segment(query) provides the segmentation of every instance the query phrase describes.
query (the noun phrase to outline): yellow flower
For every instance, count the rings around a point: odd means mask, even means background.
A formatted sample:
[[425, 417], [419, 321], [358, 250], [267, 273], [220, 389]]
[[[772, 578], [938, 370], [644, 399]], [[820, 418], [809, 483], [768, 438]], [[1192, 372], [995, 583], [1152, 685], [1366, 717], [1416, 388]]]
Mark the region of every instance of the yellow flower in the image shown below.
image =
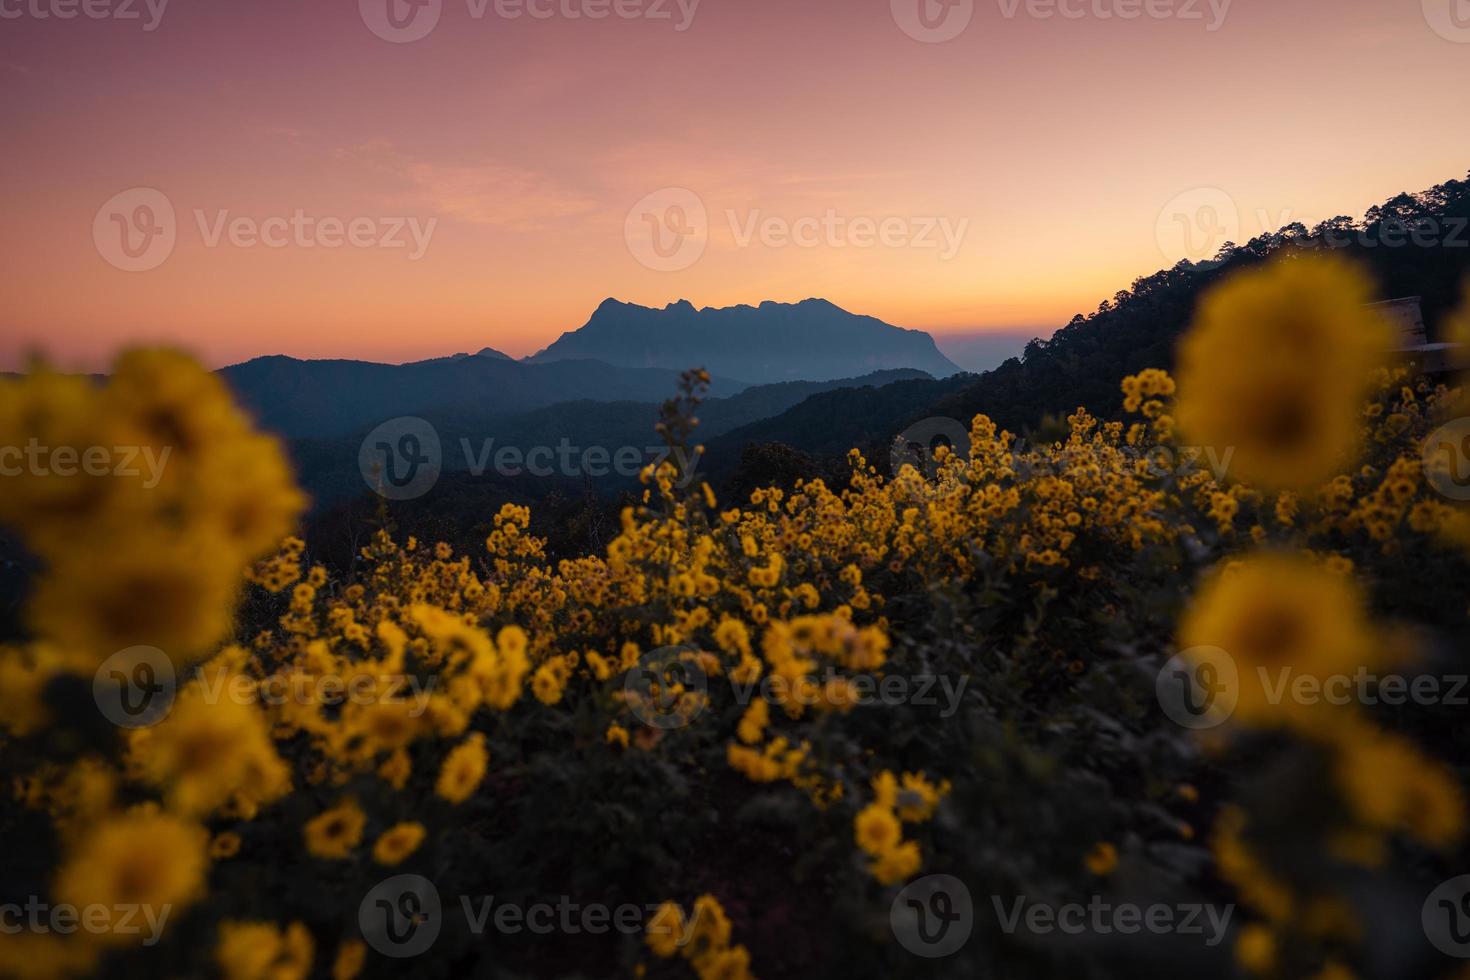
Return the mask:
[[331, 972], [332, 980], [354, 980], [360, 973], [365, 963], [366, 955], [366, 944], [359, 940], [351, 940], [342, 942], [338, 949]]
[[224, 831], [214, 836], [210, 841], [209, 852], [210, 858], [214, 860], [225, 860], [237, 856], [242, 846], [242, 840], [239, 834], [233, 831]]
[[56, 876], [55, 893], [57, 901], [82, 908], [92, 905], [105, 906], [110, 917], [101, 942], [120, 945], [142, 942], [147, 930], [122, 917], [125, 907], [152, 909], [157, 916], [166, 908], [177, 919], [179, 911], [203, 895], [207, 865], [208, 834], [198, 825], [167, 814], [144, 809], [106, 820], [80, 840]]
[[750, 956], [745, 947], [737, 945], [733, 947], [715, 950], [698, 959], [694, 964], [700, 980], [753, 980], [753, 975], [750, 970]]
[[7, 930], [0, 933], [0, 975], [15, 980], [49, 980], [93, 974], [100, 951], [98, 947], [55, 934], [23, 932], [12, 934]]
[[865, 807], [857, 816], [854, 823], [856, 841], [861, 848], [871, 855], [881, 856], [896, 846], [901, 838], [901, 827], [898, 819], [891, 809], [874, 802]]
[[626, 749], [629, 744], [629, 734], [627, 730], [621, 726], [615, 723], [609, 725], [605, 737], [607, 744]]
[[880, 884], [891, 885], [910, 877], [920, 869], [922, 862], [921, 852], [916, 842], [907, 840], [882, 853], [870, 864], [869, 871]]
[[416, 822], [402, 822], [384, 832], [374, 844], [373, 857], [378, 863], [391, 866], [399, 864], [417, 850], [424, 838], [426, 833], [424, 826]]
[[178, 663], [197, 660], [228, 631], [240, 575], [231, 551], [220, 538], [201, 531], [187, 538], [151, 530], [144, 539], [126, 547], [69, 550], [53, 559], [46, 575], [41, 577], [28, 611], [34, 632], [70, 649], [87, 653], [98, 662], [117, 651], [136, 646], [160, 648]]
[[684, 940], [685, 928], [683, 912], [677, 904], [672, 902], [664, 902], [650, 919], [646, 929], [645, 941], [655, 955], [661, 958], [671, 958], [678, 952]]
[[1358, 437], [1358, 412], [1375, 368], [1382, 364], [1393, 341], [1383, 317], [1370, 307], [1371, 288], [1357, 270], [1336, 257], [1297, 254], [1233, 276], [1203, 297], [1194, 325], [1180, 344], [1176, 419], [1186, 442], [1211, 448], [1222, 455], [1230, 451], [1230, 477], [1267, 488], [1312, 491], [1351, 464]]
[[436, 794], [454, 804], [462, 803], [472, 795], [479, 786], [485, 775], [489, 758], [482, 733], [475, 733], [451, 750], [444, 761], [436, 783]]
[[221, 924], [214, 960], [225, 980], [302, 980], [310, 974], [314, 954], [314, 943], [308, 930], [300, 922], [293, 922], [283, 931], [273, 923], [225, 921]]
[[1089, 852], [1085, 859], [1084, 863], [1088, 871], [1094, 875], [1101, 876], [1108, 876], [1116, 869], [1118, 862], [1118, 854], [1115, 846], [1109, 842], [1098, 842]]
[[1334, 678], [1350, 677], [1359, 667], [1372, 668], [1379, 659], [1363, 596], [1351, 580], [1332, 573], [1303, 557], [1266, 553], [1218, 569], [1203, 585], [1180, 624], [1178, 644], [1186, 657], [1199, 667], [1211, 667], [1215, 685], [1232, 687], [1238, 696], [1234, 714], [1243, 724], [1326, 723], [1325, 712], [1333, 706], [1323, 696], [1297, 697], [1292, 693], [1302, 677], [1319, 686]]
[[928, 820], [933, 814], [941, 798], [950, 790], [947, 782], [937, 787], [928, 782], [922, 774], [904, 773], [902, 777], [902, 788], [894, 797], [897, 813], [901, 820], [912, 823]]
[[538, 700], [547, 705], [555, 705], [562, 699], [563, 684], [555, 668], [550, 664], [544, 664], [533, 674], [532, 685], [532, 690]]
[[1337, 781], [1354, 813], [1365, 823], [1376, 829], [1406, 832], [1431, 847], [1447, 848], [1459, 840], [1464, 830], [1465, 802], [1459, 783], [1448, 769], [1422, 755], [1409, 740], [1376, 729], [1362, 721], [1337, 728], [1335, 771]]
[[744, 743], [752, 745], [761, 741], [766, 727], [769, 723], [769, 704], [762, 696], [753, 700], [742, 716], [737, 726], [737, 737]]
[[1236, 940], [1235, 951], [1236, 959], [1247, 972], [1258, 974], [1268, 973], [1275, 966], [1277, 949], [1274, 935], [1268, 927], [1258, 924], [1250, 924], [1241, 929]]
[[[276, 753], [263, 713], [254, 705], [232, 697], [226, 687], [223, 698], [207, 698], [203, 685], [192, 685], [180, 697], [169, 715], [155, 727], [138, 731], [131, 744], [130, 755], [138, 769], [163, 790], [171, 808], [199, 817], [212, 812], [238, 797], [255, 806], [276, 800], [290, 789], [290, 774]], [[217, 679], [227, 685], [230, 680], [222, 675]]]
[[347, 798], [315, 817], [305, 825], [304, 834], [308, 852], [317, 857], [328, 859], [345, 859], [361, 841], [366, 820], [364, 813], [354, 800]]
[[388, 757], [378, 768], [378, 776], [394, 788], [401, 790], [406, 783], [412, 771], [412, 762], [407, 750], [399, 749]]

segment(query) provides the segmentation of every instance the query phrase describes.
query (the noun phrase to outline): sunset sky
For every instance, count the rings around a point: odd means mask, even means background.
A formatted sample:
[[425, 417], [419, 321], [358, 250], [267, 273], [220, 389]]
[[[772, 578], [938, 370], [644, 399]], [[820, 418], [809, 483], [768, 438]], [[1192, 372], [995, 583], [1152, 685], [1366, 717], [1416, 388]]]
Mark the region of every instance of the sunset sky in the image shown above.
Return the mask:
[[[1391, 194], [1465, 176], [1470, 160], [1465, 104], [1470, 75], [1470, 18], [1455, 20], [1446, 0], [1240, 0], [1149, 0], [1169, 17], [1101, 16], [1146, 8], [1143, 0], [1062, 0], [1079, 17], [1035, 16], [1053, 6], [988, 0], [948, 8], [932, 0], [707, 0], [499, 0], [431, 0], [421, 9], [393, 0], [412, 31], [439, 17], [422, 39], [391, 41], [384, 0], [160, 0], [86, 0], [100, 10], [126, 2], [139, 19], [54, 16], [82, 0], [0, 0], [0, 132], [4, 133], [0, 366], [13, 367], [38, 348], [66, 367], [100, 368], [122, 344], [167, 341], [219, 365], [266, 353], [398, 361], [490, 346], [524, 356], [581, 324], [604, 297], [660, 306], [684, 297], [703, 307], [822, 296], [848, 309], [937, 333], [1024, 328], [1043, 335], [1145, 274], [1175, 262], [1174, 214], [1233, 207], [1242, 241], [1268, 226], [1361, 212]], [[649, 220], [691, 231], [692, 249], [654, 251], [638, 236]], [[357, 228], [359, 243], [330, 248], [332, 222]], [[282, 248], [252, 242], [253, 226], [284, 232]], [[174, 211], [171, 252], [161, 233], [160, 198]], [[790, 227], [817, 233], [803, 245], [785, 240]], [[119, 251], [124, 231], [142, 251], [142, 257]], [[549, 17], [509, 16], [530, 2]], [[398, 249], [375, 244], [397, 227]]]

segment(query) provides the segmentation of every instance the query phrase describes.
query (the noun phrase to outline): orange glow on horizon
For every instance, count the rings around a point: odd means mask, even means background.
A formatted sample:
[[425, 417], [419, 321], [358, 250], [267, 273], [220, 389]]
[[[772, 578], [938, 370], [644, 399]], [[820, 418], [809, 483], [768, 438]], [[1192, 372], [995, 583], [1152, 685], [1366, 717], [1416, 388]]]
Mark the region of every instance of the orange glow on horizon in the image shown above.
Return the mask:
[[[1173, 260], [1157, 239], [1159, 216], [1181, 192], [1218, 187], [1239, 207], [1241, 240], [1291, 219], [1311, 223], [1466, 174], [1470, 137], [1459, 127], [1470, 48], [1434, 32], [1417, 5], [1348, 0], [1322, 12], [1306, 5], [1236, 1], [1217, 31], [1195, 21], [1007, 17], [1008, 4], [977, 4], [972, 25], [947, 44], [920, 43], [900, 30], [887, 2], [700, 2], [686, 30], [660, 19], [472, 18], [463, 0], [445, 0], [441, 24], [424, 40], [396, 45], [373, 35], [352, 4], [263, 3], [170, 5], [154, 31], [115, 21], [6, 19], [0, 34], [7, 164], [0, 246], [7, 258], [0, 367], [13, 368], [37, 348], [65, 367], [101, 368], [126, 343], [180, 344], [216, 366], [267, 353], [399, 361], [491, 347], [522, 357], [581, 325], [606, 296], [657, 307], [685, 297], [700, 307], [824, 297], [847, 309], [936, 334], [1056, 327]], [[707, 210], [707, 245], [696, 263], [672, 272], [646, 267], [625, 240], [630, 211], [644, 196], [669, 186], [691, 190]], [[109, 262], [93, 235], [103, 203], [132, 188], [156, 188], [174, 209], [176, 243], [156, 269], [128, 272]], [[381, 238], [400, 220], [402, 246], [325, 245], [333, 221]], [[751, 229], [818, 225], [834, 214], [847, 229], [800, 245]], [[902, 243], [855, 244], [852, 222], [900, 222]], [[959, 234], [952, 252], [916, 242], [928, 221]], [[249, 231], [284, 226], [280, 247], [250, 242]], [[408, 225], [432, 230], [418, 259]], [[304, 238], [289, 226], [297, 212], [314, 227]], [[1393, 119], [1393, 138], [1366, 120]]]

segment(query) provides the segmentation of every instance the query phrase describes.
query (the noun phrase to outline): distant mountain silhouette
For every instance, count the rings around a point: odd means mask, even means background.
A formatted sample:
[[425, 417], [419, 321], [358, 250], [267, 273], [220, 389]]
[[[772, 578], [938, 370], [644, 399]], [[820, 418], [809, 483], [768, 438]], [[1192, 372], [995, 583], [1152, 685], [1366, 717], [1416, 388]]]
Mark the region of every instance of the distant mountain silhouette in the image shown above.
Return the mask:
[[760, 305], [697, 309], [685, 299], [657, 310], [611, 299], [602, 303], [584, 327], [564, 335], [528, 361], [542, 364], [570, 358], [591, 358], [626, 367], [681, 369], [700, 364], [712, 373], [756, 384], [798, 380], [823, 381], [855, 377], [876, 371], [909, 368], [943, 378], [961, 370], [938, 350], [932, 337], [922, 331], [899, 328], [872, 317], [852, 314], [822, 299], [811, 299], [795, 304], [765, 302]]
[[[396, 365], [344, 360], [303, 360], [282, 356], [263, 357], [222, 369], [219, 373], [263, 426], [286, 437], [327, 437], [368, 430], [382, 422], [400, 416], [470, 408], [483, 415], [510, 415], [573, 400], [660, 402], [677, 389], [678, 370], [617, 367], [596, 360], [564, 360], [543, 364], [520, 363], [493, 352]], [[724, 396], [738, 394], [747, 384], [715, 376], [711, 392]]]
[[484, 358], [503, 361], [514, 361], [515, 359], [491, 347], [486, 347], [474, 354], [462, 352], [451, 355], [409, 363], [414, 366], [433, 364], [441, 364], [449, 362], [470, 360], [474, 358]]

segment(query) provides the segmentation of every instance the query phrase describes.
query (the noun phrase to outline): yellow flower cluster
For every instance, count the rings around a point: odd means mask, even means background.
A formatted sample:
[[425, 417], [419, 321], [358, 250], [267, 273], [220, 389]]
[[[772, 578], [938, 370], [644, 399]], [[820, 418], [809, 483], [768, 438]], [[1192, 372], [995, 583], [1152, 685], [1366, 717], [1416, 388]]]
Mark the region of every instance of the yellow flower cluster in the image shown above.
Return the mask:
[[[867, 740], [865, 690], [918, 660], [898, 602], [922, 590], [1002, 582], [1018, 615], [1067, 593], [1089, 597], [1100, 622], [1116, 616], [1119, 590], [1103, 588], [1147, 555], [1187, 584], [1183, 554], [1226, 555], [1168, 622], [1185, 657], [1239, 677], [1236, 722], [1319, 750], [1345, 811], [1323, 837], [1337, 856], [1366, 867], [1386, 862], [1394, 836], [1442, 849], [1460, 839], [1464, 808], [1457, 780], [1406, 738], [1375, 729], [1362, 712], [1276, 698], [1267, 684], [1282, 667], [1311, 681], [1398, 664], [1402, 645], [1375, 616], [1355, 558], [1470, 545], [1467, 512], [1433, 493], [1419, 462], [1420, 442], [1461, 396], [1379, 365], [1386, 339], [1356, 272], [1332, 260], [1303, 255], [1239, 275], [1207, 297], [1181, 350], [1178, 381], [1156, 368], [1122, 381], [1125, 409], [1143, 421], [1102, 421], [1079, 409], [1060, 440], [1024, 448], [983, 415], [971, 420], [971, 451], [945, 457], [932, 479], [907, 467], [888, 481], [856, 451], [850, 482], [761, 489], [722, 510], [707, 485], [685, 494], [671, 462], [649, 470], [603, 554], [551, 561], [525, 507], [502, 506], [475, 555], [376, 532], [346, 581], [313, 564], [293, 524], [303, 505], [275, 442], [255, 434], [215, 378], [175, 354], [129, 353], [105, 385], [39, 371], [0, 386], [0, 441], [66, 447], [139, 446], [168, 461], [153, 483], [146, 476], [20, 477], [0, 499], [0, 516], [45, 563], [27, 612], [35, 641], [0, 651], [0, 721], [7, 739], [41, 741], [65, 720], [49, 716], [46, 691], [68, 674], [89, 682], [101, 659], [136, 644], [163, 649], [180, 671], [173, 709], [154, 727], [118, 733], [116, 758], [91, 749], [47, 759], [16, 778], [18, 804], [47, 814], [63, 850], [50, 882], [56, 898], [83, 904], [148, 900], [184, 910], [207, 898], [212, 863], [255, 861], [251, 822], [288, 819], [290, 845], [324, 873], [362, 863], [411, 869], [441, 837], [443, 814], [472, 815], [523, 776], [520, 733], [537, 721], [536, 748], [632, 767], [647, 753], [681, 767], [700, 738], [718, 774], [692, 766], [689, 780], [730, 777], [813, 803], [879, 888], [917, 876], [940, 841], [932, 817], [961, 800], [962, 761], [885, 756]], [[1340, 907], [1279, 877], [1250, 837], [1251, 814], [1227, 808], [1213, 833], [1218, 872], [1264, 920], [1241, 934], [1242, 963], [1268, 963], [1280, 937], [1345, 933]], [[336, 949], [333, 976], [354, 977], [369, 954], [354, 934], [313, 936], [304, 923], [226, 920], [217, 926], [216, 963], [226, 977], [299, 977], [312, 967], [317, 943]], [[669, 902], [650, 925], [647, 944], [659, 958], [684, 960], [705, 980], [752, 975], [723, 907], [706, 894], [689, 917]], [[130, 940], [120, 933], [97, 938], [0, 937], [0, 972], [32, 976], [79, 974]], [[1087, 669], [1086, 653], [1047, 649], [1036, 676], [1060, 686]], [[251, 581], [269, 629], [231, 636], [238, 591]], [[1079, 871], [1106, 876], [1118, 866], [1118, 846], [1102, 841], [1081, 859]], [[1224, 472], [1184, 460], [1179, 440], [1216, 450]]]
[[664, 959], [678, 957], [687, 961], [701, 980], [753, 980], [748, 952], [743, 945], [731, 945], [732, 926], [722, 906], [712, 895], [705, 894], [696, 899], [690, 917], [686, 920], [683, 910], [674, 902], [664, 902], [650, 919], [645, 931], [645, 941], [657, 957]]

